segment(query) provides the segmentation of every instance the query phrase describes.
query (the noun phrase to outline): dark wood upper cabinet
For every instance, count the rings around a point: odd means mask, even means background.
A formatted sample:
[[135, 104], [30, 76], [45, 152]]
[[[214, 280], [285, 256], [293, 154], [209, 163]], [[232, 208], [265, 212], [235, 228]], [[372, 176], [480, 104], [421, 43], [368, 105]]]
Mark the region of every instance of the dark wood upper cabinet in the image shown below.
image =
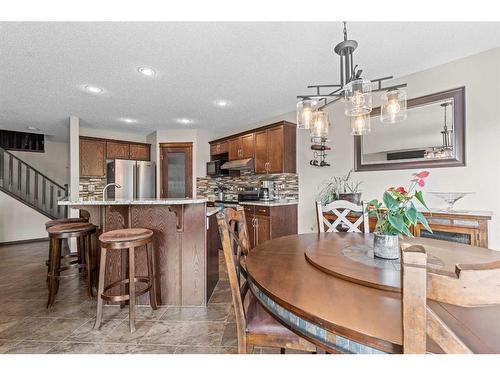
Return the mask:
[[254, 142], [254, 133], [251, 133], [240, 137], [240, 145], [241, 149], [240, 154], [240, 158], [253, 158], [254, 156], [255, 145]]
[[129, 159], [129, 143], [123, 142], [119, 142], [107, 141], [106, 144], [106, 158], [109, 159]]
[[130, 159], [133, 160], [138, 160], [149, 161], [150, 159], [150, 145], [148, 144], [130, 144]]
[[286, 170], [284, 163], [284, 132], [283, 125], [275, 128], [267, 130], [268, 136], [268, 165], [267, 169], [268, 173], [276, 173], [285, 172]]
[[223, 154], [229, 152], [229, 146], [227, 141], [223, 142], [222, 142], [210, 145], [210, 154], [211, 156]]
[[85, 138], [80, 138], [79, 142], [80, 162], [80, 177], [104, 177], [106, 173], [106, 143], [104, 140]]
[[240, 138], [229, 139], [228, 144], [229, 160], [235, 160], [240, 159], [240, 148], [241, 150], [240, 143]]
[[211, 155], [216, 155], [217, 146], [223, 142], [227, 142], [229, 155], [229, 160], [236, 160], [246, 158], [254, 158], [254, 170], [256, 174], [273, 173], [296, 173], [296, 125], [285, 121], [282, 121], [249, 131], [210, 142], [211, 150]]
[[128, 159], [150, 161], [150, 144], [131, 143], [124, 141], [117, 141], [106, 139], [87, 137], [80, 137], [80, 177], [93, 177], [100, 178], [106, 176], [106, 159]]
[[265, 131], [255, 132], [255, 154], [254, 165], [256, 174], [262, 174], [267, 173], [268, 157], [268, 130], [263, 130]]

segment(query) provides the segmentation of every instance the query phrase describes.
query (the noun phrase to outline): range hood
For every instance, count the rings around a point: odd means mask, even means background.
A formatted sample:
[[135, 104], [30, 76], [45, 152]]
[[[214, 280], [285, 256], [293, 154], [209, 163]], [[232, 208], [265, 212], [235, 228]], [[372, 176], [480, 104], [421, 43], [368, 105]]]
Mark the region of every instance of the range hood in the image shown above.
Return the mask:
[[234, 170], [253, 170], [253, 161], [252, 157], [247, 159], [243, 159], [231, 161], [229, 161], [225, 163], [221, 166], [221, 169]]

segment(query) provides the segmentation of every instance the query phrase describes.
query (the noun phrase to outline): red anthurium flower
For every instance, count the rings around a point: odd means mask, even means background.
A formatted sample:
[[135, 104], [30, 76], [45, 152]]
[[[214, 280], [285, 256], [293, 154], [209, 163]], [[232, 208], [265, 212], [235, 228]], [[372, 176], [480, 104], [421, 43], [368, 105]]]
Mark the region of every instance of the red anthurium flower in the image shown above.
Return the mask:
[[417, 183], [420, 187], [424, 187], [425, 185], [425, 181], [423, 179], [420, 179], [420, 181], [419, 179]]
[[400, 193], [402, 194], [406, 194], [407, 193], [404, 187], [401, 186], [396, 189], [395, 190]]
[[420, 179], [428, 177], [429, 173], [428, 171], [422, 171], [414, 175], [416, 176], [416, 177]]

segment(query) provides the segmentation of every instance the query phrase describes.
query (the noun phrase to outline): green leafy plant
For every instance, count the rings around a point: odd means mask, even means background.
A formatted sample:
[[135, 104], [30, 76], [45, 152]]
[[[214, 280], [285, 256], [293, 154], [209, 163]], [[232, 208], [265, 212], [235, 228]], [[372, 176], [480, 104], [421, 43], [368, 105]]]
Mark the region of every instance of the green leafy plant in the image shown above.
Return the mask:
[[375, 232], [380, 234], [389, 235], [405, 235], [413, 237], [409, 229], [412, 225], [419, 223], [427, 230], [432, 233], [432, 231], [426, 219], [422, 213], [418, 211], [414, 203], [415, 199], [428, 209], [421, 190], [417, 190], [417, 186], [421, 187], [425, 186], [425, 179], [430, 173], [426, 171], [422, 171], [413, 175], [408, 190], [401, 186], [397, 188], [391, 187], [385, 191], [381, 202], [377, 199], [373, 199], [368, 202], [366, 210], [370, 217], [377, 217], [377, 222]]
[[339, 194], [352, 193], [358, 193], [360, 192], [359, 188], [362, 182], [360, 181], [351, 181], [351, 175], [354, 169], [351, 169], [346, 175], [342, 176], [335, 176], [328, 180], [327, 180], [322, 183], [323, 187], [319, 194], [319, 200], [325, 205], [337, 199]]

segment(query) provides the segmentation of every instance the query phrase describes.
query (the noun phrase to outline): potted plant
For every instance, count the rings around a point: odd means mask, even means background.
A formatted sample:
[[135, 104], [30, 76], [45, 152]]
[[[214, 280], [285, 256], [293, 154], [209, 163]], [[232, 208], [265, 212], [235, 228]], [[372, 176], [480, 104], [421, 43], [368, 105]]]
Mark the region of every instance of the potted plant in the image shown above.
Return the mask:
[[361, 193], [359, 190], [361, 183], [360, 181], [350, 181], [352, 169], [345, 175], [340, 177], [335, 176], [323, 183], [324, 186], [319, 195], [319, 198], [324, 206], [325, 205], [336, 200], [345, 200], [353, 203], [357, 205], [361, 205]]
[[418, 211], [414, 203], [415, 199], [428, 209], [421, 190], [417, 190], [417, 186], [421, 187], [425, 186], [425, 180], [430, 173], [426, 171], [422, 171], [413, 175], [408, 190], [401, 186], [397, 188], [391, 187], [386, 190], [383, 195], [382, 202], [377, 199], [373, 199], [368, 203], [366, 210], [370, 217], [377, 217], [377, 222], [374, 234], [374, 254], [378, 257], [388, 259], [398, 259], [400, 254], [399, 247], [399, 237], [403, 235], [413, 237], [409, 229], [413, 225], [421, 223], [425, 229], [432, 233], [432, 231], [426, 219], [422, 213]]

